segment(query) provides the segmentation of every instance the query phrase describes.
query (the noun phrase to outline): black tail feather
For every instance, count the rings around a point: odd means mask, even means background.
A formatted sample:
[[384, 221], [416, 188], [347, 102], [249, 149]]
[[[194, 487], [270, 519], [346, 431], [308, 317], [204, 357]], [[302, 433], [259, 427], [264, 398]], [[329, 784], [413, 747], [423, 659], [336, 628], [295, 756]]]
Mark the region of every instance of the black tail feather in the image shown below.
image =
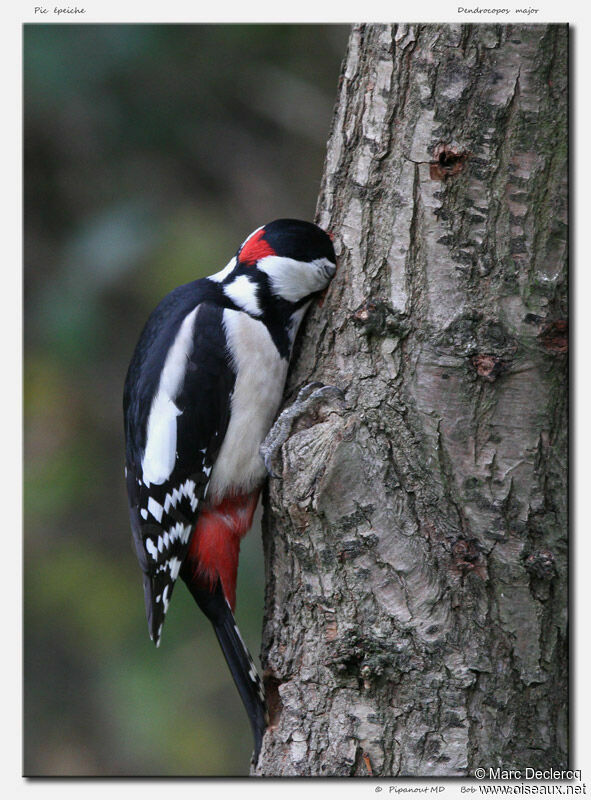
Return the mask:
[[263, 686], [251, 656], [240, 634], [232, 612], [226, 600], [219, 582], [212, 593], [189, 584], [190, 590], [199, 606], [211, 622], [231, 673], [249, 718], [254, 738], [254, 762], [257, 762], [267, 721]]

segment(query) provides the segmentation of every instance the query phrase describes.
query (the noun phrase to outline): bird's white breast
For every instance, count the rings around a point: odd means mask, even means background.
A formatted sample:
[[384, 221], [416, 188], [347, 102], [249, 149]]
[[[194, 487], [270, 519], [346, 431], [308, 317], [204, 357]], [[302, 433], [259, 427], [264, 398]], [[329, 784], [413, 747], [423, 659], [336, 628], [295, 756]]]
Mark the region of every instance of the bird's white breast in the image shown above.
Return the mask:
[[261, 483], [265, 475], [265, 467], [259, 452], [260, 445], [271, 427], [282, 397], [288, 366], [287, 359], [281, 358], [265, 325], [243, 312], [226, 309], [222, 318], [229, 350], [233, 357], [236, 379], [231, 402], [231, 414], [228, 428], [211, 476], [208, 493], [211, 498], [221, 497], [231, 491], [249, 492]]

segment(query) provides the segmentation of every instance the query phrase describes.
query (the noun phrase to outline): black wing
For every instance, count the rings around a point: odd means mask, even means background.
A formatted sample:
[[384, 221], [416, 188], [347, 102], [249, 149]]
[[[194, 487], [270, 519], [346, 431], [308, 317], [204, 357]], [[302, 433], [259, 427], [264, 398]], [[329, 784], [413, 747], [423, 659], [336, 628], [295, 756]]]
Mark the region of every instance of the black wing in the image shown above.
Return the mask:
[[[224, 308], [208, 302], [194, 303], [198, 296], [187, 296], [186, 288], [184, 293], [169, 295], [151, 316], [138, 343], [127, 377], [124, 398], [126, 441], [126, 477], [132, 530], [138, 559], [144, 575], [144, 593], [150, 636], [158, 645], [164, 619], [177, 576], [188, 551], [190, 540], [208, 484], [209, 477], [225, 435], [230, 415], [230, 403], [235, 377], [227, 352], [222, 322]], [[162, 482], [146, 481], [142, 465], [149, 428], [148, 420], [164, 364], [185, 319], [196, 308], [191, 345], [188, 349], [183, 377], [173, 398], [178, 414], [172, 422], [173, 432], [174, 464], [169, 476]]]

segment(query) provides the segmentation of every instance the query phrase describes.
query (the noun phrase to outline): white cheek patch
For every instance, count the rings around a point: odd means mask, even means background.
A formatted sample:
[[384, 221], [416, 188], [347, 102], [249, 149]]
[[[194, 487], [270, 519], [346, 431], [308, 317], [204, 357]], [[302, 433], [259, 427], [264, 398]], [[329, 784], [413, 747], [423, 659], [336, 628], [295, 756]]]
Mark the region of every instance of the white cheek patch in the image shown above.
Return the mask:
[[174, 401], [183, 383], [189, 357], [193, 348], [193, 335], [195, 320], [199, 305], [185, 317], [167, 355], [156, 393], [153, 399], [148, 420], [145, 451], [142, 460], [143, 479], [146, 486], [153, 484], [159, 485], [165, 482], [173, 471], [176, 457], [176, 442], [177, 426], [176, 419], [181, 413]]
[[257, 268], [269, 276], [273, 292], [289, 302], [296, 302], [307, 296], [323, 289], [327, 286], [335, 270], [334, 265], [326, 258], [318, 259], [308, 263], [273, 255], [263, 257], [257, 263]]
[[240, 308], [255, 316], [260, 316], [261, 312], [256, 293], [257, 287], [246, 275], [240, 275], [234, 279], [231, 283], [224, 285], [223, 289], [225, 294]]

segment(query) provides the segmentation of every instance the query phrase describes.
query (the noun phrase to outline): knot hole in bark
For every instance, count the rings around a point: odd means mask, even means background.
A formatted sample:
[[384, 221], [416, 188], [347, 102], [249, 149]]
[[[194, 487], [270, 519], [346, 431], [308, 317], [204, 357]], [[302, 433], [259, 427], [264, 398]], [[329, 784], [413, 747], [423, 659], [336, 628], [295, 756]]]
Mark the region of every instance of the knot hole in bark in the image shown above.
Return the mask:
[[440, 143], [435, 149], [434, 154], [434, 160], [430, 162], [430, 178], [433, 180], [445, 180], [460, 173], [464, 169], [465, 163], [471, 154], [467, 151], [460, 151], [454, 147]]
[[271, 729], [276, 728], [280, 719], [283, 706], [279, 692], [279, 687], [282, 682], [271, 669], [264, 670], [263, 679], [267, 708], [269, 719], [268, 727]]

